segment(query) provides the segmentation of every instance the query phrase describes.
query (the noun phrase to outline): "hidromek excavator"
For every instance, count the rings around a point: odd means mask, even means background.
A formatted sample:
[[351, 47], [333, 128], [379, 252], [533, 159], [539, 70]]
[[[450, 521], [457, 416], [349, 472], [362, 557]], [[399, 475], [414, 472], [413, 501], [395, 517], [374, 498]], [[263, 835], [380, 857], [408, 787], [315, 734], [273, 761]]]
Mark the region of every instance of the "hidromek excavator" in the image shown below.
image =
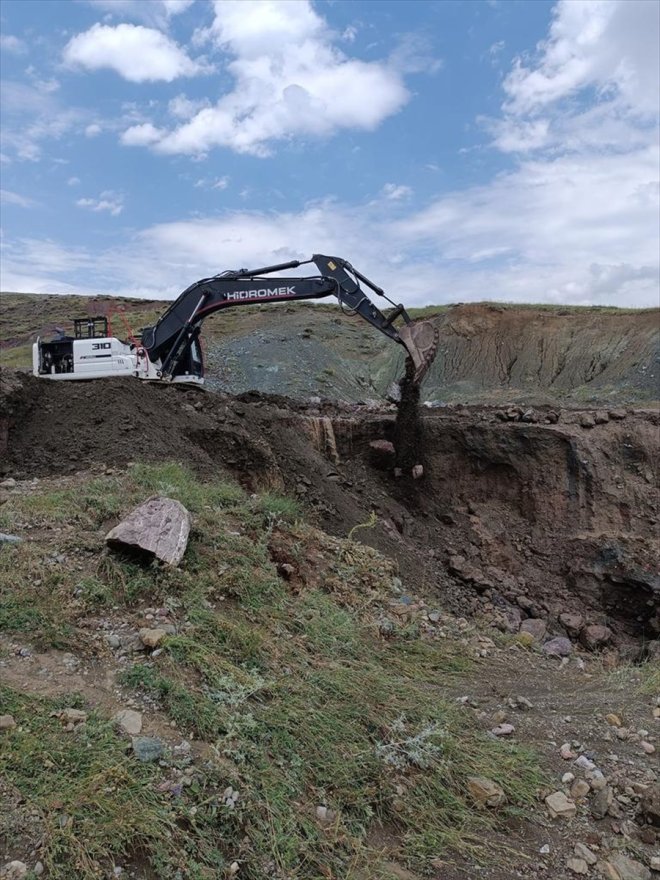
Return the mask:
[[[199, 338], [203, 319], [218, 310], [245, 304], [315, 299], [334, 295], [345, 312], [359, 315], [407, 350], [411, 361], [413, 382], [420, 383], [436, 355], [439, 338], [437, 329], [428, 321], [412, 322], [403, 306], [394, 304], [382, 290], [342, 258], [316, 254], [306, 261], [293, 261], [251, 270], [228, 271], [196, 282], [186, 289], [153, 326], [142, 329], [141, 337], [125, 343], [108, 334], [107, 317], [74, 320], [74, 336], [62, 335], [50, 341], [37, 340], [33, 347], [33, 371], [36, 376], [59, 380], [76, 380], [120, 376], [134, 376], [141, 379], [201, 385], [204, 381], [204, 369]], [[315, 276], [268, 278], [271, 273], [292, 269], [314, 262], [320, 274]], [[387, 317], [372, 303], [360, 286], [360, 282], [392, 304], [393, 310]], [[395, 329], [394, 323], [400, 316], [404, 323]]]

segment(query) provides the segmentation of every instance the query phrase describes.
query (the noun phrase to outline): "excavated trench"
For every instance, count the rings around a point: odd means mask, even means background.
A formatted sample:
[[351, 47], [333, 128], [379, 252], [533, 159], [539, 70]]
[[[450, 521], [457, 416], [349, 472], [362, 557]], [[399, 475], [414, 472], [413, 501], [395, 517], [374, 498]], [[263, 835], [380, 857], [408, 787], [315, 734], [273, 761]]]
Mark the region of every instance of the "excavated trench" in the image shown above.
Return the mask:
[[411, 446], [414, 458], [423, 455], [424, 477], [411, 479], [408, 460], [399, 477], [401, 436], [393, 408], [324, 405], [314, 408], [282, 398], [251, 393], [237, 398], [122, 380], [82, 383], [55, 383], [5, 371], [0, 388], [0, 438], [4, 475], [22, 479], [126, 464], [130, 461], [177, 459], [204, 473], [231, 472], [250, 490], [269, 488], [294, 494], [327, 532], [344, 535], [376, 511], [377, 525], [360, 531], [361, 539], [397, 560], [405, 589], [464, 615], [478, 615], [505, 632], [516, 633], [525, 619], [541, 620], [549, 636], [567, 636], [595, 649], [616, 646], [629, 657], [642, 657], [660, 636], [660, 579], [658, 575], [658, 505], [656, 464], [660, 444], [657, 411], [501, 411], [488, 407], [451, 407], [422, 411]]

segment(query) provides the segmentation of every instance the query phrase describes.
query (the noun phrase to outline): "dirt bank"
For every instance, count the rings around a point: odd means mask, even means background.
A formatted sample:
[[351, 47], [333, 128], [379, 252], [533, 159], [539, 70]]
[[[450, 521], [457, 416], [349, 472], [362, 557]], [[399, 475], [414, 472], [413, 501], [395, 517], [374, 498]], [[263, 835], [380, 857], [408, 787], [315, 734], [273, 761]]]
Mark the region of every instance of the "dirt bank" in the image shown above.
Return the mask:
[[503, 630], [515, 633], [525, 618], [545, 620], [549, 633], [573, 636], [559, 618], [568, 613], [582, 616], [582, 625], [603, 625], [611, 630], [601, 647], [616, 644], [633, 654], [659, 634], [657, 558], [658, 514], [657, 506], [658, 414], [652, 411], [503, 411], [485, 407], [455, 407], [423, 411], [425, 476], [411, 492], [411, 480], [396, 480], [393, 470], [371, 446], [373, 440], [395, 440], [394, 408], [336, 407], [309, 408], [282, 398], [254, 394], [236, 398], [127, 380], [108, 380], [86, 383], [51, 382], [5, 372], [0, 417], [6, 439], [5, 474], [21, 478], [62, 473], [141, 460], [177, 459], [206, 474], [225, 468], [249, 489], [270, 488], [297, 496], [326, 530], [341, 536], [376, 512], [377, 525], [361, 531], [361, 539], [396, 559], [403, 579], [431, 590], [441, 604], [494, 621]]

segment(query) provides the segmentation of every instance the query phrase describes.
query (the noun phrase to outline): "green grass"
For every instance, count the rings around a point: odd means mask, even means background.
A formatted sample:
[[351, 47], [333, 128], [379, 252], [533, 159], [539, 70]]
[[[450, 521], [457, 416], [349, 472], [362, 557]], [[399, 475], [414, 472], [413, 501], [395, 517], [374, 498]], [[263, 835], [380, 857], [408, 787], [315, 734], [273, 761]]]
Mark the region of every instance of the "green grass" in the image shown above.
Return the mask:
[[[270, 494], [252, 497], [228, 481], [201, 482], [179, 464], [136, 465], [125, 475], [13, 497], [6, 503], [15, 522], [42, 523], [57, 510], [61, 531], [1, 553], [4, 628], [55, 645], [72, 633], [81, 638], [76, 622], [96, 608], [120, 617], [149, 604], [168, 606], [179, 630], [165, 639], [158, 656], [144, 656], [124, 668], [118, 682], [123, 692], [149, 699], [176, 728], [176, 735], [208, 743], [198, 783], [171, 799], [158, 785], [177, 768], [138, 765], [106, 720], [93, 713], [83, 729], [66, 732], [52, 715], [52, 704], [14, 693], [3, 694], [3, 712], [12, 712], [21, 726], [6, 740], [2, 768], [27, 801], [45, 816], [45, 862], [52, 878], [98, 878], [116, 861], [149, 865], [153, 876], [200, 880], [225, 876], [227, 863], [237, 857], [244, 880], [389, 877], [388, 872], [366, 841], [373, 828], [387, 828], [398, 859], [425, 876], [433, 859], [467, 851], [489, 858], [482, 841], [494, 817], [474, 811], [466, 796], [466, 777], [485, 774], [503, 786], [514, 811], [531, 803], [541, 779], [532, 753], [484, 736], [444, 692], [444, 684], [470, 672], [470, 661], [451, 642], [423, 640], [414, 625], [382, 641], [378, 621], [397, 592], [396, 565], [358, 542], [331, 538], [305, 525], [295, 502]], [[104, 550], [103, 535], [114, 518], [153, 491], [179, 498], [194, 514], [189, 549], [180, 568], [140, 562]], [[289, 585], [279, 577], [269, 549], [275, 546], [305, 575]], [[222, 793], [229, 783], [240, 792], [239, 806], [233, 812], [222, 805]], [[53, 540], [72, 556], [65, 566], [47, 563]], [[326, 827], [315, 818], [319, 804], [334, 810], [336, 819]]]

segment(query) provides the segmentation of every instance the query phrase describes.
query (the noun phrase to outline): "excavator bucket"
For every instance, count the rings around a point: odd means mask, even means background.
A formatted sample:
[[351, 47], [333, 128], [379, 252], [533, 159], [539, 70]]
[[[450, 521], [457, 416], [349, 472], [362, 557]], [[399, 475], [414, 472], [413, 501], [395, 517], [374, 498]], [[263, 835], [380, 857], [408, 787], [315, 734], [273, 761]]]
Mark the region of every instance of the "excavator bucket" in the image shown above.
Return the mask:
[[439, 329], [430, 321], [425, 320], [407, 324], [397, 330], [399, 335], [411, 359], [414, 369], [413, 380], [417, 385], [422, 381], [435, 358], [439, 343]]

